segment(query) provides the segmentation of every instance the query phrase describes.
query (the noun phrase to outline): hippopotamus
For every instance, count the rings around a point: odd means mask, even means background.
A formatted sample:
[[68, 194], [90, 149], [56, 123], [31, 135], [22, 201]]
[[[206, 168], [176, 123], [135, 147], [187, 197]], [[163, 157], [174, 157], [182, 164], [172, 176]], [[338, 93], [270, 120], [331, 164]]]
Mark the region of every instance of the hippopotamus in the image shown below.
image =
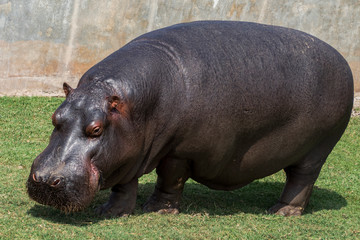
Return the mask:
[[136, 38], [89, 69], [80, 79], [76, 88], [63, 84], [66, 99], [52, 115], [53, 131], [48, 145], [42, 153], [35, 158], [27, 182], [27, 188], [30, 198], [42, 204], [49, 205], [66, 212], [80, 211], [90, 204], [98, 190], [112, 188], [109, 200], [95, 210], [102, 216], [126, 216], [133, 213], [136, 204], [138, 179], [156, 169], [157, 179], [154, 191], [143, 206], [144, 212], [178, 213], [185, 182], [190, 178], [212, 189], [233, 190], [282, 170], [286, 172], [286, 183], [279, 200], [269, 209], [269, 213], [288, 216], [301, 215], [308, 203], [315, 182], [325, 161], [347, 127], [353, 103], [353, 80], [351, 71], [345, 59], [332, 47], [315, 37], [293, 29], [247, 22], [223, 21], [201, 21], [179, 24], [150, 32]]

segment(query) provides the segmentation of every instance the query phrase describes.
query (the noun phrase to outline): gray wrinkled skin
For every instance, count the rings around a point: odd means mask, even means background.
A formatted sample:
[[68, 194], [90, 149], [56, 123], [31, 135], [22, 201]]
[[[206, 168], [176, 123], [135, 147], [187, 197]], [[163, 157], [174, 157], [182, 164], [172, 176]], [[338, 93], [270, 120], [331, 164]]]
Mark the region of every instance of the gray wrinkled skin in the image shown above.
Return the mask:
[[43, 204], [51, 205], [65, 211], [81, 210], [88, 205], [98, 189], [113, 188], [109, 201], [97, 209], [98, 214], [109, 216], [124, 216], [132, 213], [135, 205], [139, 177], [156, 169], [158, 177], [154, 193], [144, 205], [144, 210], [178, 214], [181, 196], [185, 182], [189, 177], [213, 189], [233, 190], [283, 169], [288, 177], [281, 198], [268, 212], [283, 215], [301, 215], [309, 200], [313, 186], [326, 159], [346, 128], [350, 117], [353, 99], [353, 79], [348, 64], [336, 50], [313, 36], [295, 30], [252, 23], [211, 21], [179, 24], [142, 35], [109, 56], [86, 72], [75, 90], [64, 83], [64, 88], [67, 98], [55, 112], [53, 118], [54, 130], [48, 147], [34, 161], [27, 184], [30, 197]]

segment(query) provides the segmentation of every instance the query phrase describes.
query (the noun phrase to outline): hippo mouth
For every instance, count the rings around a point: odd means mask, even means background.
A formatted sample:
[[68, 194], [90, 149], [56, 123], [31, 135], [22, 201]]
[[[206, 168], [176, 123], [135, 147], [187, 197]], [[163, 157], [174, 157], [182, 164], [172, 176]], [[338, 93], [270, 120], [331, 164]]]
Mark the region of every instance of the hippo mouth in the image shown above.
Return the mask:
[[96, 166], [91, 162], [82, 176], [77, 176], [74, 178], [64, 178], [64, 183], [60, 183], [55, 186], [52, 184], [41, 182], [36, 179], [34, 174], [30, 174], [27, 183], [27, 189], [29, 197], [41, 204], [54, 207], [66, 213], [80, 211], [87, 207], [91, 202], [100, 188], [101, 176], [100, 172]]

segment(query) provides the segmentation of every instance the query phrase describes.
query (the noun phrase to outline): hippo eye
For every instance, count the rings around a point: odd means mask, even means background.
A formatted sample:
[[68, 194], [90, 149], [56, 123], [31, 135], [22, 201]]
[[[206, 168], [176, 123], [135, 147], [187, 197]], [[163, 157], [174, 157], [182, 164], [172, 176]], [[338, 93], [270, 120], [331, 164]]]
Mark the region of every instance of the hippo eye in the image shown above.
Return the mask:
[[101, 132], [101, 128], [99, 127], [95, 127], [92, 132], [93, 135], [99, 135]]
[[96, 137], [101, 135], [102, 133], [103, 128], [102, 128], [101, 124], [97, 123], [93, 123], [89, 125], [86, 130], [87, 135], [91, 137]]

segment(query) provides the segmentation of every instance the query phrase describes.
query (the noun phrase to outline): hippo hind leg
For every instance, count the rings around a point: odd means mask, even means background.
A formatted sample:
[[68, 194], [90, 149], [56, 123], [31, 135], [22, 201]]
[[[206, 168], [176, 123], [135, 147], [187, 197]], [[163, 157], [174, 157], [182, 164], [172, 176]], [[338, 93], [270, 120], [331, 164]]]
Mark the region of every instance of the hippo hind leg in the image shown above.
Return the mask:
[[159, 165], [156, 170], [158, 176], [156, 185], [153, 193], [144, 205], [143, 208], [145, 212], [157, 212], [161, 214], [169, 213], [172, 214], [179, 214], [179, 209], [180, 201], [185, 182], [188, 180], [190, 171], [189, 172], [188, 161], [186, 160], [169, 158], [165, 158]]
[[284, 169], [286, 173], [287, 180], [284, 189], [278, 202], [274, 206], [269, 209], [269, 213], [286, 216], [298, 216], [302, 214], [309, 201], [315, 181], [316, 181], [320, 172], [322, 166], [330, 153], [340, 138], [345, 128], [342, 128], [335, 133], [337, 134], [331, 134], [331, 136], [326, 138], [310, 151], [303, 160], [294, 165], [288, 167]]

